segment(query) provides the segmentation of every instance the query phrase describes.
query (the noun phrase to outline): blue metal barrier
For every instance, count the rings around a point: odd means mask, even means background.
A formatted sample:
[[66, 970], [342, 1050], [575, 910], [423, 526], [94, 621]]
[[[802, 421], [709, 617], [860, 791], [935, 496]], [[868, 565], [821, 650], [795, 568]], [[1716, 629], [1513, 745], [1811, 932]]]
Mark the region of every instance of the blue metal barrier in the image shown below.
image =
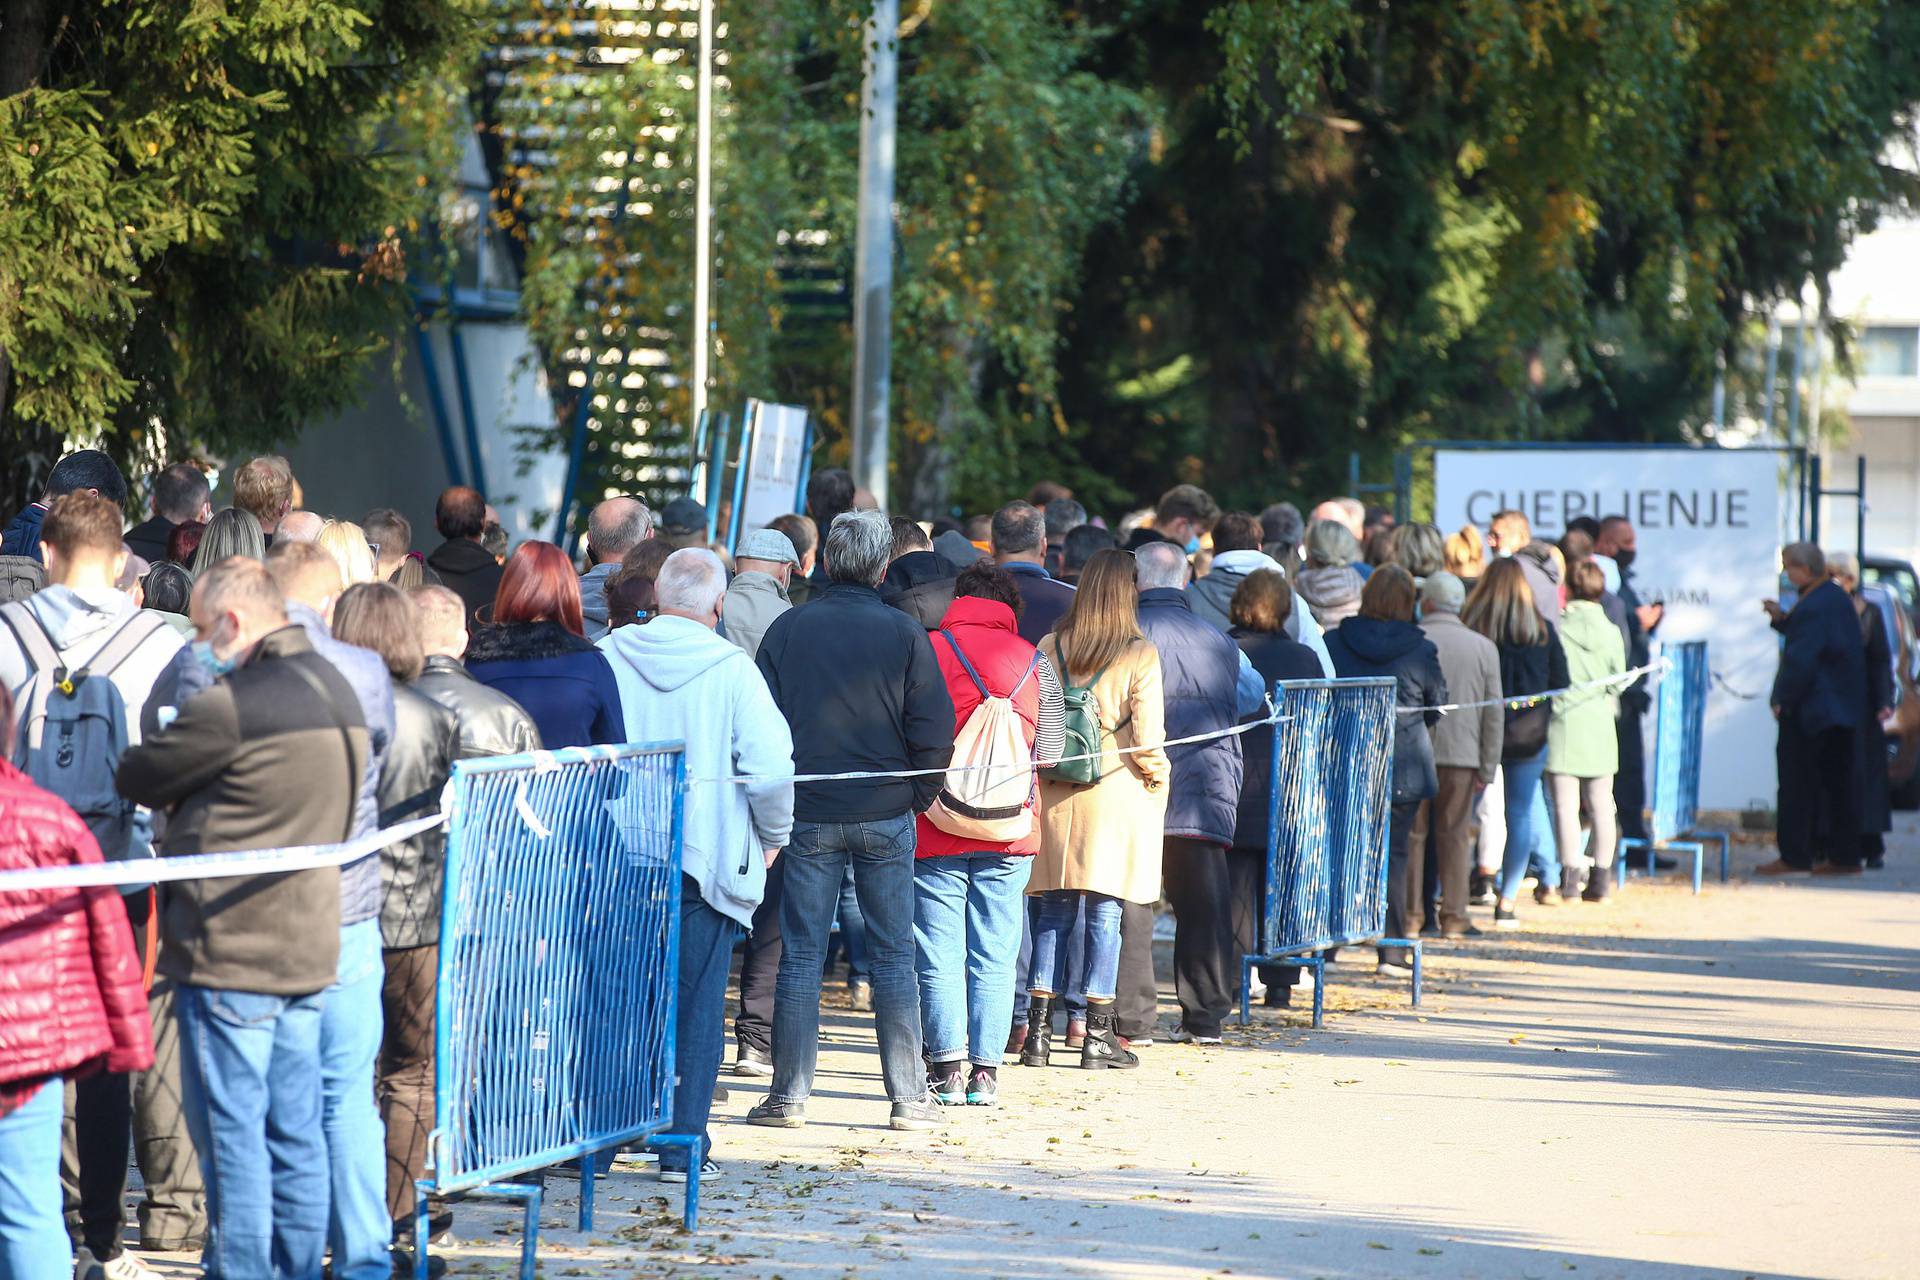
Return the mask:
[[651, 1136], [654, 1145], [684, 1145], [690, 1154], [684, 1220], [690, 1230], [697, 1219], [699, 1140], [660, 1134], [672, 1120], [684, 760], [679, 744], [576, 749], [457, 762], [449, 788], [445, 892], [437, 986], [435, 1117], [426, 1176], [418, 1184], [415, 1275], [426, 1276], [427, 1197], [460, 1195], [520, 1201], [526, 1208], [521, 1277], [534, 1277], [542, 1190], [535, 1171], [567, 1161], [580, 1163], [580, 1230], [591, 1230], [596, 1153]]
[[1706, 841], [1718, 841], [1720, 881], [1730, 878], [1730, 833], [1697, 828], [1700, 778], [1705, 711], [1711, 677], [1707, 641], [1689, 641], [1662, 645], [1662, 654], [1672, 665], [1659, 675], [1655, 688], [1656, 714], [1650, 839], [1628, 838], [1620, 839], [1616, 861], [1622, 885], [1628, 880], [1628, 851], [1645, 848], [1651, 858], [1661, 851], [1692, 855], [1692, 892], [1700, 893]]
[[1285, 718], [1275, 726], [1270, 783], [1267, 882], [1257, 955], [1243, 956], [1240, 998], [1242, 1024], [1248, 1020], [1252, 969], [1285, 961], [1311, 970], [1314, 978], [1313, 1025], [1323, 1026], [1326, 952], [1339, 946], [1368, 942], [1410, 947], [1413, 957], [1412, 1003], [1420, 1003], [1422, 950], [1419, 939], [1384, 938], [1387, 901], [1389, 812], [1396, 681], [1388, 676], [1358, 679], [1285, 681], [1274, 686], [1275, 705]]

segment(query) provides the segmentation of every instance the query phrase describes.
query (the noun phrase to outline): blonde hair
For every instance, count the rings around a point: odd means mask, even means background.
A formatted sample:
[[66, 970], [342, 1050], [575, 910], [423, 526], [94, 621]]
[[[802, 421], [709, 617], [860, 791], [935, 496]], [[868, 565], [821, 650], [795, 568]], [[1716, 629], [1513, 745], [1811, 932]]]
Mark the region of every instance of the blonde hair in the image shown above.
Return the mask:
[[1518, 562], [1510, 559], [1500, 559], [1491, 564], [1475, 585], [1461, 610], [1460, 617], [1465, 625], [1498, 644], [1513, 646], [1532, 646], [1548, 643], [1549, 627], [1537, 609], [1533, 593]]
[[1133, 553], [1111, 548], [1096, 552], [1083, 569], [1073, 600], [1053, 632], [1054, 648], [1064, 670], [1060, 673], [1070, 684], [1076, 677], [1089, 679], [1116, 660], [1133, 644], [1144, 639], [1138, 623], [1139, 594]]
[[1476, 525], [1467, 524], [1445, 540], [1445, 570], [1463, 579], [1477, 578], [1481, 574], [1485, 560], [1485, 542]]
[[321, 530], [314, 542], [331, 556], [339, 567], [343, 584], [349, 586], [376, 581], [378, 576], [371, 547], [360, 526], [351, 522], [329, 521]]

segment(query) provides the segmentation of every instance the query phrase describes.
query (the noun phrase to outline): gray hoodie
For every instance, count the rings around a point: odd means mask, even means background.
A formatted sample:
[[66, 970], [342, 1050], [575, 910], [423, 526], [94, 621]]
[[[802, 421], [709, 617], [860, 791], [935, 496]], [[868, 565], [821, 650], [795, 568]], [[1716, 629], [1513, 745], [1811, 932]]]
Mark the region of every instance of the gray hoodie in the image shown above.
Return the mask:
[[[644, 626], [623, 627], [598, 641], [615, 674], [629, 743], [684, 741], [687, 782], [682, 869], [699, 883], [704, 902], [746, 927], [764, 895], [766, 872], [763, 850], [787, 845], [793, 824], [792, 742], [789, 728], [752, 659], [740, 648], [692, 619], [658, 614]], [[723, 779], [746, 774], [766, 780], [742, 784]]]
[[[79, 589], [58, 585], [39, 590], [25, 604], [46, 630], [66, 667], [80, 668], [139, 611], [129, 596], [115, 588]], [[127, 712], [126, 730], [130, 747], [141, 741], [141, 713], [157, 679], [184, 646], [180, 633], [168, 625], [157, 629], [111, 674]], [[0, 623], [0, 680], [16, 697], [34, 672], [12, 631]], [[150, 815], [143, 808], [137, 818], [129, 858], [152, 857]], [[138, 892], [148, 886], [122, 886], [122, 893]]]

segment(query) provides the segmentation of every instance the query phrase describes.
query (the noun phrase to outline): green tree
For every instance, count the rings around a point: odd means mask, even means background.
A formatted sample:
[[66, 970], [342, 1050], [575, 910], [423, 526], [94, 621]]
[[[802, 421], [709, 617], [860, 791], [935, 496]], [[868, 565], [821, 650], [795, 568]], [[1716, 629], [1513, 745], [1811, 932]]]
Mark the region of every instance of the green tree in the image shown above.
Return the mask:
[[[0, 0], [0, 439], [7, 441], [2, 508], [32, 497], [55, 456], [74, 443], [99, 443], [133, 473], [194, 450], [225, 452], [284, 438], [310, 418], [349, 402], [407, 314], [406, 245], [430, 234], [419, 217], [453, 136], [440, 76], [466, 59], [477, 33], [467, 0], [282, 0], [274, 5], [175, 4], [159, 0]], [[402, 126], [408, 100], [433, 104], [410, 117], [429, 126], [425, 135]]]

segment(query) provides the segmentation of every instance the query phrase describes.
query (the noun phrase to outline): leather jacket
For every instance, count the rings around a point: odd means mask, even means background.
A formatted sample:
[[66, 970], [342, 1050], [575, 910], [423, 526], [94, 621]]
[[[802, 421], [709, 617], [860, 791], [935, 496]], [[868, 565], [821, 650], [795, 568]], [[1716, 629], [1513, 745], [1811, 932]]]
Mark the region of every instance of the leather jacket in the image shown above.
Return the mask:
[[424, 670], [409, 686], [452, 712], [460, 725], [456, 758], [518, 754], [542, 749], [542, 743], [530, 715], [515, 700], [478, 681], [455, 659], [439, 655], [428, 656]]
[[[382, 828], [438, 811], [457, 747], [459, 725], [455, 714], [410, 686], [394, 686], [396, 731], [381, 772], [378, 793]], [[408, 948], [436, 942], [439, 937], [445, 844], [443, 828], [435, 828], [389, 845], [380, 851], [380, 921], [383, 947]]]

